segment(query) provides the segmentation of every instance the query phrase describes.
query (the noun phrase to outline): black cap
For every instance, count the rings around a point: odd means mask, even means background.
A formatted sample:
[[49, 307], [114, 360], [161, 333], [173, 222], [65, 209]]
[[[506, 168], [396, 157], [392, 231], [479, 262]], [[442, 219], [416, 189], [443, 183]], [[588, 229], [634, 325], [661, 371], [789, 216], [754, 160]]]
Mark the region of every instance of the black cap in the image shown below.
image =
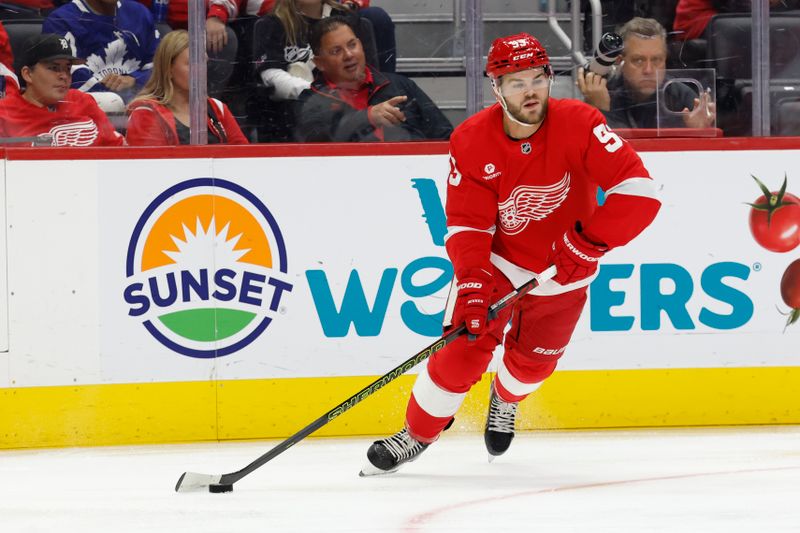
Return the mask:
[[85, 63], [85, 60], [74, 56], [67, 40], [62, 36], [55, 34], [43, 34], [33, 36], [26, 41], [21, 52], [20, 68], [23, 66], [33, 67], [38, 62], [47, 60], [66, 59], [79, 64]]

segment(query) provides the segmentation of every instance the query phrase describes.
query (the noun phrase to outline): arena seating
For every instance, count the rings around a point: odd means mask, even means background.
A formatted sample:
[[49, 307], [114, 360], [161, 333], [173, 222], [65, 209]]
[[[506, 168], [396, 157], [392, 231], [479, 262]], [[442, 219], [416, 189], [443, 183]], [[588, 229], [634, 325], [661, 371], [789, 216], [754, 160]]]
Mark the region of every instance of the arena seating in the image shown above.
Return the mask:
[[[706, 66], [716, 68], [718, 84], [719, 117], [718, 124], [725, 130], [727, 135], [750, 135], [752, 131], [752, 99], [751, 20], [749, 14], [722, 14], [712, 17], [707, 29], [707, 45]], [[781, 117], [784, 110], [797, 108], [784, 106], [784, 102], [796, 101], [800, 95], [800, 14], [776, 13], [770, 16], [770, 62], [769, 69], [772, 135], [800, 135], [800, 129], [795, 129], [797, 123]]]

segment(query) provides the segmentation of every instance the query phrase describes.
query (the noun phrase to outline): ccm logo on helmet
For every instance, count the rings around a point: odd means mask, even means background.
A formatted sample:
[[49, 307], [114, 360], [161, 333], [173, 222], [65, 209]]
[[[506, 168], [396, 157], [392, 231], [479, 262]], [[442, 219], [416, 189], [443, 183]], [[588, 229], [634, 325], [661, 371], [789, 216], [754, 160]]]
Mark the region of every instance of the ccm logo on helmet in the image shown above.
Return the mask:
[[530, 58], [533, 58], [535, 54], [532, 52], [527, 52], [529, 53], [520, 54], [512, 57], [510, 61], [517, 61]]
[[467, 289], [480, 289], [483, 287], [482, 283], [478, 282], [464, 282], [466, 283], [459, 284], [457, 287], [458, 290]]

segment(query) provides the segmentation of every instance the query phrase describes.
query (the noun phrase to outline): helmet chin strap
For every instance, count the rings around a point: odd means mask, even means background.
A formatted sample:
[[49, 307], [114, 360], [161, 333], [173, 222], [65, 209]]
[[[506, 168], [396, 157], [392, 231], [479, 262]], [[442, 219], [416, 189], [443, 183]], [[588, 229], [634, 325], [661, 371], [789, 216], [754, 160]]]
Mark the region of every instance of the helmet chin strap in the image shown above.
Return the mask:
[[[518, 120], [509, 112], [506, 101], [501, 92], [496, 78], [490, 77], [491, 86], [493, 91], [500, 103], [506, 117], [515, 123], [524, 127], [531, 127], [537, 125], [534, 123], [530, 123]], [[548, 88], [548, 98], [550, 97], [552, 86], [554, 81], [551, 76], [551, 82]]]

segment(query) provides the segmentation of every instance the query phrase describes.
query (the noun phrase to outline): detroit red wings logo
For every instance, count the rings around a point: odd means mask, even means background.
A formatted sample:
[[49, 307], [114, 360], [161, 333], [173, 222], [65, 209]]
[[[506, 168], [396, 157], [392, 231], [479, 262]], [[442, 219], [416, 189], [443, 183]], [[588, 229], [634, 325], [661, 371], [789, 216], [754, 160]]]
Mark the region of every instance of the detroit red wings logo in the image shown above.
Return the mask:
[[52, 137], [52, 146], [91, 146], [99, 134], [97, 126], [92, 119], [85, 120], [87, 121], [64, 124], [55, 126], [48, 132]]
[[523, 231], [531, 220], [536, 221], [544, 219], [559, 207], [566, 198], [570, 188], [570, 175], [568, 171], [560, 181], [550, 185], [538, 186], [521, 185], [514, 189], [509, 197], [499, 205], [499, 217], [501, 229], [506, 234], [513, 235]]

